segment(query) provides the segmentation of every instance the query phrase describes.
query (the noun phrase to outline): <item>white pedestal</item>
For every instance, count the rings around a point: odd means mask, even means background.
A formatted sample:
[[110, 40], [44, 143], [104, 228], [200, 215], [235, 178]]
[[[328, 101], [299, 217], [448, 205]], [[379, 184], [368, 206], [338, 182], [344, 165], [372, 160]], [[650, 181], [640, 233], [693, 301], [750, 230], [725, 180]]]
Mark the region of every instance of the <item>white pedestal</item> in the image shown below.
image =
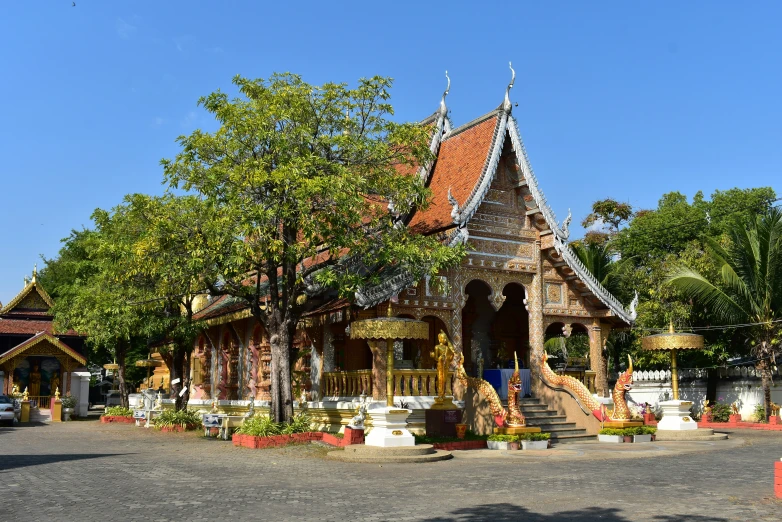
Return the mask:
[[415, 446], [415, 440], [413, 436], [407, 429], [407, 417], [412, 411], [407, 409], [392, 407], [385, 407], [378, 409], [371, 409], [367, 412], [372, 420], [372, 429], [365, 439], [365, 445], [383, 447], [392, 447]]
[[658, 423], [657, 430], [671, 430], [676, 431], [697, 430], [697, 423], [692, 419], [690, 410], [693, 404], [691, 401], [672, 400], [658, 403], [663, 411], [663, 417]]

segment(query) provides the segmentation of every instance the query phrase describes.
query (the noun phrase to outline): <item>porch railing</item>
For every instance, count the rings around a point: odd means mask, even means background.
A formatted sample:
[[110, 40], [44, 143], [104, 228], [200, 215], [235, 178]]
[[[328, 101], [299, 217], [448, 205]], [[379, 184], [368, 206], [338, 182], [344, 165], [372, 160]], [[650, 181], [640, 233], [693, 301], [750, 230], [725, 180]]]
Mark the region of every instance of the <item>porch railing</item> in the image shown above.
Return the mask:
[[28, 396], [30, 401], [30, 407], [33, 408], [46, 409], [50, 409], [51, 405], [51, 396]]
[[326, 397], [334, 397], [359, 396], [363, 391], [370, 397], [372, 394], [372, 370], [358, 370], [356, 371], [348, 371], [326, 372], [323, 375], [323, 391], [322, 395]]
[[[323, 396], [330, 397], [352, 397], [359, 396], [364, 390], [370, 397], [373, 391], [372, 370], [325, 372], [323, 378]], [[437, 396], [437, 370], [396, 369], [393, 373], [395, 396]], [[452, 395], [454, 375], [450, 373], [446, 383], [446, 395]]]
[[596, 393], [595, 384], [595, 378], [596, 372], [591, 370], [585, 370], [557, 369], [558, 374], [572, 377], [584, 384], [591, 393]]

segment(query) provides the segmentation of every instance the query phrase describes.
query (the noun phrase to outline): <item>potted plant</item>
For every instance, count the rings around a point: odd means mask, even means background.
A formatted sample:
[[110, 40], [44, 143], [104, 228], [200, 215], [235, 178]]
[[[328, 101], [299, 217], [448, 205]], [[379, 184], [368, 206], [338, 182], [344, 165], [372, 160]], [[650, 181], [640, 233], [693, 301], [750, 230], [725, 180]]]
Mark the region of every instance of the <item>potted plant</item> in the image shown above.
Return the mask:
[[620, 443], [624, 442], [624, 430], [611, 428], [602, 428], [598, 434], [598, 442], [616, 443]]
[[633, 442], [635, 443], [652, 442], [652, 437], [656, 432], [656, 428], [648, 426], [642, 426], [634, 429], [635, 433], [633, 436]]
[[540, 432], [542, 433], [526, 433], [521, 436], [522, 450], [544, 450], [549, 447], [550, 437], [550, 433]]
[[75, 396], [71, 396], [69, 392], [66, 396], [61, 399], [62, 410], [64, 421], [71, 421], [71, 415], [74, 413], [77, 402], [77, 398]]
[[519, 437], [515, 435], [494, 434], [487, 437], [487, 448], [495, 450], [506, 450], [510, 449], [510, 443], [513, 442], [518, 443]]

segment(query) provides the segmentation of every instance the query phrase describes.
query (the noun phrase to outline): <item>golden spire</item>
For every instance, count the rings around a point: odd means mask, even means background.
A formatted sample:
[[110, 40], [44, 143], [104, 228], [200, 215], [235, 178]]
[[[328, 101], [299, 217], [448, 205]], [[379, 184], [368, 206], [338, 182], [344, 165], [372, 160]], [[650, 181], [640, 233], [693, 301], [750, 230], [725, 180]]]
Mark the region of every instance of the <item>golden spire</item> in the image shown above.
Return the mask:
[[33, 270], [31, 283], [36, 283], [37, 279], [37, 264], [38, 263], [34, 264], [34, 268]]
[[518, 360], [516, 351], [514, 351], [515, 370], [516, 373], [520, 372], [519, 371]]
[[673, 319], [670, 319], [669, 324], [669, 333], [673, 334], [675, 331], [674, 326]]

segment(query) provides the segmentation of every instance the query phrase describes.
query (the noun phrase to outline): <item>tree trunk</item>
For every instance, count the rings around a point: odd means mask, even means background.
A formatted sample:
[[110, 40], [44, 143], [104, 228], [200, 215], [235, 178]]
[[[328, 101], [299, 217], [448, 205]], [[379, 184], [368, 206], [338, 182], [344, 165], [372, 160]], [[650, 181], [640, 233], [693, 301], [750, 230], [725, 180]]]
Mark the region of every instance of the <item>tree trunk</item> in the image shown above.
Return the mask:
[[276, 423], [289, 423], [293, 416], [293, 407], [290, 362], [290, 354], [293, 342], [293, 337], [290, 326], [285, 323], [279, 323], [270, 326], [270, 343], [272, 359], [271, 364], [271, 393], [270, 416]]
[[[757, 369], [760, 370], [764, 399], [764, 421], [767, 421], [771, 413], [771, 391], [772, 375], [770, 362], [768, 358], [764, 358], [757, 363]], [[763, 353], [762, 352], [761, 357], [767, 354]]]
[[[182, 346], [177, 346], [174, 351], [173, 356], [173, 365], [171, 375], [171, 382], [180, 379], [176, 384], [171, 384], [171, 392], [175, 401], [175, 407], [176, 411], [180, 411], [186, 409], [189, 399], [189, 361], [187, 357], [189, 350]], [[181, 395], [179, 394], [182, 389], [187, 390]]]
[[125, 376], [127, 344], [125, 344], [124, 340], [119, 340], [115, 349], [115, 354], [118, 367], [117, 373], [119, 384], [120, 402], [120, 406], [127, 409], [129, 406], [127, 385], [125, 380]]

